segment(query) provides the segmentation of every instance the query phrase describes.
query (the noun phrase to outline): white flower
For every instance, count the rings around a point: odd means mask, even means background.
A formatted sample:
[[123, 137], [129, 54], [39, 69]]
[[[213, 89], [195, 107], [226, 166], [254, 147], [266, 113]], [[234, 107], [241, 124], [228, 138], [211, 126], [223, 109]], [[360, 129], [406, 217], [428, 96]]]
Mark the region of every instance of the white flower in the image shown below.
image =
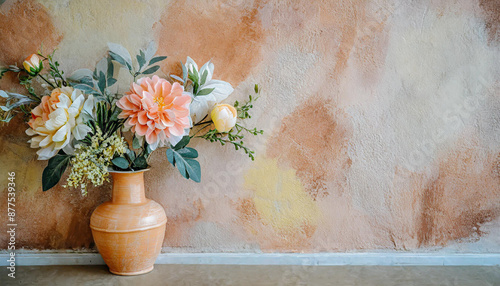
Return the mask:
[[199, 71], [196, 63], [188, 56], [185, 65], [189, 73], [198, 72], [200, 79], [205, 72], [208, 72], [204, 84], [199, 86], [198, 91], [205, 89], [215, 89], [210, 94], [195, 96], [192, 91], [192, 88], [188, 91], [192, 98], [192, 101], [190, 107], [190, 112], [194, 123], [196, 123], [203, 119], [216, 104], [219, 103], [228, 97], [234, 90], [232, 86], [227, 82], [212, 79], [214, 67], [214, 64], [209, 61], [203, 65]]
[[32, 120], [29, 124], [31, 128], [25, 131], [27, 134], [34, 137], [29, 141], [32, 148], [41, 148], [37, 152], [39, 160], [47, 160], [54, 156], [57, 152], [63, 148], [69, 152], [73, 151], [70, 143], [73, 138], [77, 140], [82, 140], [91, 129], [85, 124], [82, 115], [82, 110], [85, 102], [85, 98], [81, 91], [70, 87], [57, 88], [53, 90], [50, 96], [42, 97], [42, 103], [32, 111]]

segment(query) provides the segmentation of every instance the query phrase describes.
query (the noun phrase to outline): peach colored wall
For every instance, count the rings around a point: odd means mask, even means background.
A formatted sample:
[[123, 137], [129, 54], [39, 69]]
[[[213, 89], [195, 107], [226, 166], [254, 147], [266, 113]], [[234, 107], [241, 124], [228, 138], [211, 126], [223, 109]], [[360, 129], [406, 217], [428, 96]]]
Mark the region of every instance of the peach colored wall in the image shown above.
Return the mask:
[[[46, 52], [58, 48], [56, 55], [67, 74], [80, 67], [92, 68], [107, 50], [106, 42], [118, 42], [133, 52], [155, 39], [161, 54], [170, 56], [158, 74], [163, 75], [179, 72], [179, 62], [188, 55], [200, 63], [211, 59], [215, 64], [215, 76], [230, 82], [236, 88], [229, 101], [245, 98], [255, 83], [260, 83], [263, 91], [249, 123], [265, 129], [265, 135], [249, 141], [258, 154], [255, 163], [231, 148], [195, 141], [203, 171], [201, 184], [184, 180], [159, 151], [146, 175], [147, 196], [163, 205], [169, 218], [164, 246], [165, 251], [205, 252], [210, 251], [247, 252], [327, 252], [361, 250], [435, 250], [467, 252], [500, 252], [500, 85], [500, 2], [495, 0], [342, 0], [328, 1], [292, 0], [146, 1], [120, 0], [33, 0], [21, 1], [7, 0], [0, 8], [0, 63], [19, 63], [42, 44]], [[79, 191], [58, 187], [43, 194], [41, 187], [41, 175], [46, 162], [36, 161], [35, 152], [28, 147], [23, 122], [17, 120], [0, 128], [1, 175], [0, 218], [6, 219], [7, 171], [16, 171], [17, 193], [18, 246], [30, 249], [85, 249], [94, 247], [89, 227], [89, 217], [94, 208], [110, 196], [109, 185], [89, 191], [88, 197], [81, 197]], [[0, 89], [19, 90], [10, 76], [0, 81]], [[4, 222], [0, 224], [0, 248], [5, 248], [7, 239]]]

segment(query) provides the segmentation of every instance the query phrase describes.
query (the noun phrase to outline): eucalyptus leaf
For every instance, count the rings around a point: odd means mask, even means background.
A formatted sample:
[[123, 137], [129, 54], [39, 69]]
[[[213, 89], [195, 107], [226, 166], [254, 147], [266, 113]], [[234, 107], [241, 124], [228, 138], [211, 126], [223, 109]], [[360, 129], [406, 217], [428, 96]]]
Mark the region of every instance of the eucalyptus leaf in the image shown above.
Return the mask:
[[177, 154], [178, 152], [182, 157], [187, 158], [197, 158], [198, 156], [198, 152], [194, 148], [187, 147], [177, 150]]
[[138, 169], [146, 169], [148, 166], [146, 158], [143, 156], [139, 156], [141, 157], [137, 157], [134, 161], [134, 166]]
[[132, 147], [135, 149], [137, 149], [141, 148], [141, 144], [138, 138], [134, 136]]
[[151, 154], [154, 150], [152, 149], [150, 145], [147, 145], [146, 148], [146, 152], [147, 154]]
[[130, 160], [134, 161], [136, 158], [136, 153], [132, 150], [128, 150], [126, 154], [130, 159]]
[[175, 146], [173, 146], [174, 151], [175, 150], [179, 150], [183, 148], [189, 144], [191, 137], [188, 135], [184, 136], [183, 137]]
[[128, 169], [129, 167], [129, 161], [123, 157], [117, 157], [112, 160], [113, 165], [114, 165], [121, 169]]
[[179, 170], [180, 174], [187, 179], [191, 179], [196, 182], [201, 182], [201, 168], [199, 162], [191, 158], [195, 155], [197, 156], [197, 152], [190, 151], [188, 150], [179, 152], [171, 148], [167, 149], [166, 153], [168, 161]]

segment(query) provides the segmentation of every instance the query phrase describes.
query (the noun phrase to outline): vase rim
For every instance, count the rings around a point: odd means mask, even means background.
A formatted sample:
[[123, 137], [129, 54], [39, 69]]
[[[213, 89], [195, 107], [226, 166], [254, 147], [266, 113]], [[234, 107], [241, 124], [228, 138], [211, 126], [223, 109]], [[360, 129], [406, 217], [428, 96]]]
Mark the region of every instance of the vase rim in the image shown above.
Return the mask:
[[138, 173], [145, 172], [150, 170], [148, 167], [147, 169], [143, 169], [134, 171], [122, 171], [112, 170], [108, 170], [108, 173], [132, 173], [130, 174], [134, 173]]

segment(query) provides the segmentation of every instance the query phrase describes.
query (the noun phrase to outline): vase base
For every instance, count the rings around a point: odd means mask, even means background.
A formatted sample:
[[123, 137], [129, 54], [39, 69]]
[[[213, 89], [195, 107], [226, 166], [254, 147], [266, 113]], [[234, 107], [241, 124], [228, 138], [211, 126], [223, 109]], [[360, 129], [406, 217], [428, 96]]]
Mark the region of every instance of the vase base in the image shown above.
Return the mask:
[[126, 272], [114, 271], [110, 269], [109, 270], [112, 274], [124, 276], [131, 276], [145, 274], [151, 272], [154, 268], [154, 266], [150, 266], [152, 267], [143, 270], [131, 272]]

